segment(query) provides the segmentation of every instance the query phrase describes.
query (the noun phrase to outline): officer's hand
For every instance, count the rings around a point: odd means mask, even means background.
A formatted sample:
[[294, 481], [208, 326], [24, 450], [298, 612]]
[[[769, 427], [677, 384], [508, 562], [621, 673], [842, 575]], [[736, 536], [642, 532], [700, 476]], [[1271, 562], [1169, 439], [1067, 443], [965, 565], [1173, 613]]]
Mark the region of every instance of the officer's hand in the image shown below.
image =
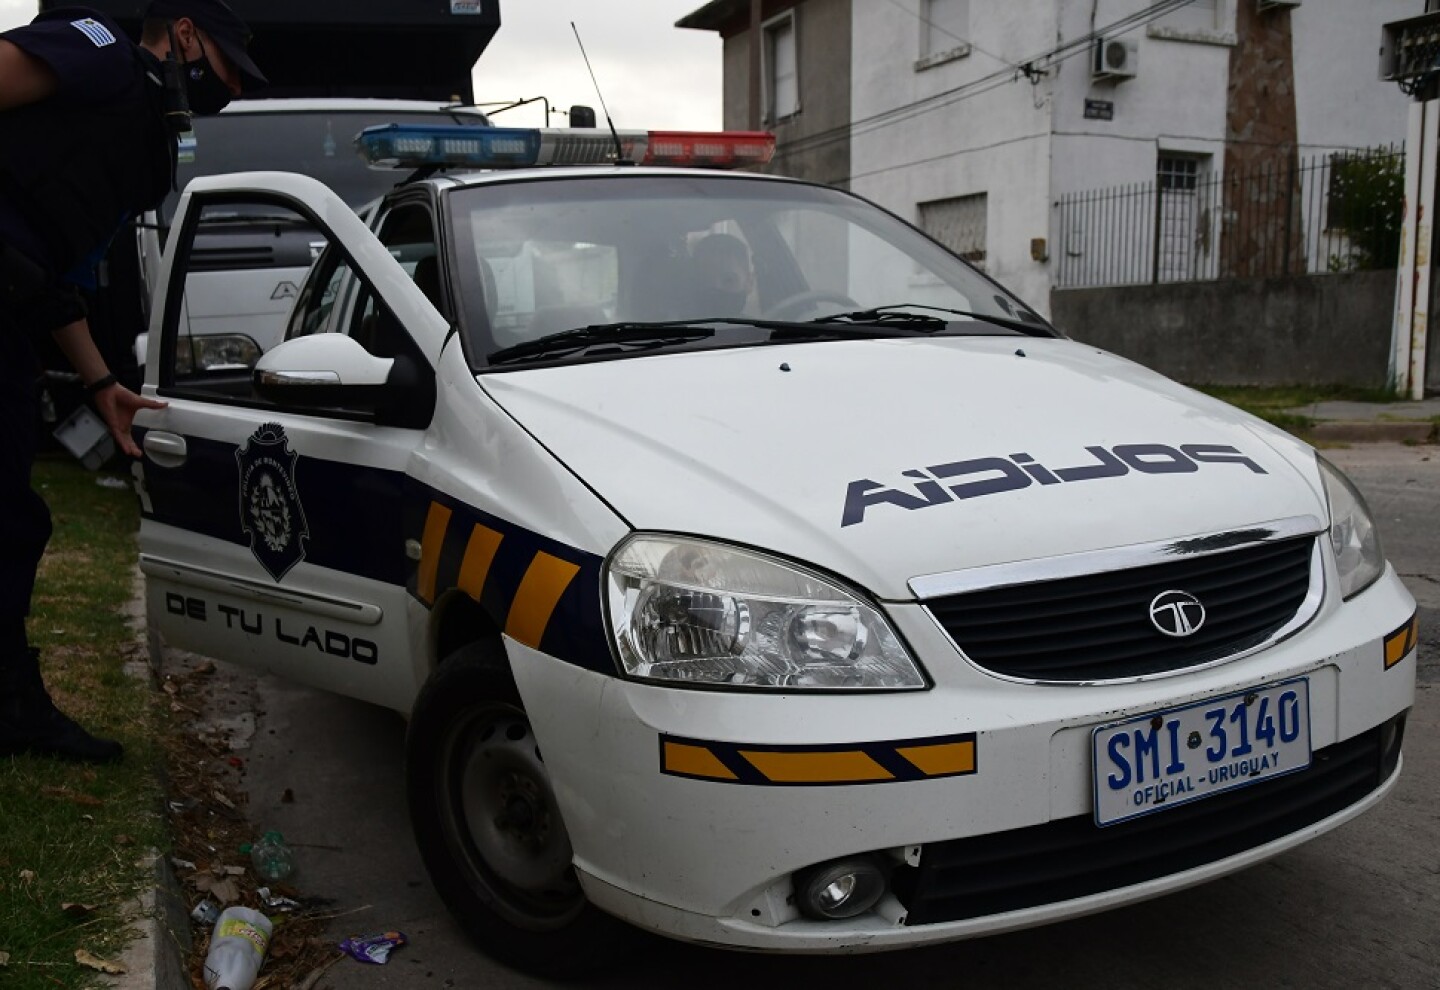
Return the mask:
[[121, 450], [131, 457], [139, 458], [142, 452], [133, 439], [131, 429], [135, 413], [142, 409], [164, 409], [169, 403], [140, 396], [121, 385], [115, 384], [96, 393], [93, 397], [95, 407]]

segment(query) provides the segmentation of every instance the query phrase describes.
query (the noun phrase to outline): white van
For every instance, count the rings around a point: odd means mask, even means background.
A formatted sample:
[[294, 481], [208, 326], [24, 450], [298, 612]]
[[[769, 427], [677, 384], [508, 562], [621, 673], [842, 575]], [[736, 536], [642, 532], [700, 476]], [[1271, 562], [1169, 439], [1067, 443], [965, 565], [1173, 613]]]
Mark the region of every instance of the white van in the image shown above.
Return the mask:
[[[182, 189], [194, 178], [233, 172], [275, 169], [300, 173], [320, 180], [358, 211], [389, 191], [397, 178], [391, 172], [371, 170], [355, 152], [354, 139], [363, 128], [379, 123], [490, 125], [486, 116], [475, 107], [417, 101], [346, 98], [236, 100], [215, 117], [196, 117], [193, 132], [180, 140], [177, 186]], [[193, 248], [192, 270], [197, 276], [181, 316], [185, 331], [179, 344], [181, 356], [198, 371], [217, 373], [252, 367], [260, 355], [283, 338], [285, 319], [322, 241], [294, 218], [271, 216], [260, 203], [246, 212], [212, 215]], [[152, 297], [166, 239], [179, 198], [178, 192], [136, 226], [146, 298]], [[135, 341], [136, 362], [143, 367], [149, 352], [148, 334], [141, 334]]]

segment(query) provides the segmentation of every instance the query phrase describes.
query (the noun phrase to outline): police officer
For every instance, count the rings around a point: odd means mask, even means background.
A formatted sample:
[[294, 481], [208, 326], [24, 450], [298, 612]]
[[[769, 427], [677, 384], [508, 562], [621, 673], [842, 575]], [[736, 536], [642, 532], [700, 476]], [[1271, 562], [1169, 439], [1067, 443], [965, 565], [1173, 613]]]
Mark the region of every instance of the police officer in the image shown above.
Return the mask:
[[37, 652], [29, 647], [25, 628], [36, 571], [51, 529], [48, 509], [29, 484], [38, 430], [37, 361], [33, 345], [49, 334], [76, 370], [119, 448], [131, 456], [140, 456], [130, 430], [136, 410], [164, 405], [129, 391], [111, 374], [91, 337], [79, 289], [93, 286], [95, 266], [127, 220], [159, 205], [175, 180], [176, 134], [188, 126], [184, 96], [190, 113], [216, 114], [232, 97], [266, 82], [245, 50], [250, 32], [223, 0], [155, 0], [147, 7], [140, 45], [133, 44], [106, 16], [81, 7], [51, 10], [25, 26], [0, 34], [0, 417], [7, 434], [0, 446], [0, 756], [25, 752], [100, 763], [122, 757], [120, 743], [96, 738], [55, 708], [41, 680]]

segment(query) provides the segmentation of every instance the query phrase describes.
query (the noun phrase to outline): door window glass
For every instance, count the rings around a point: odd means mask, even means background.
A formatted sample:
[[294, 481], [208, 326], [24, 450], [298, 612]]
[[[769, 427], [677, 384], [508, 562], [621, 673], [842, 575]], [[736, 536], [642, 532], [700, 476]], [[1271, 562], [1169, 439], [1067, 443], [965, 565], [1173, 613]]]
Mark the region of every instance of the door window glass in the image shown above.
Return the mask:
[[229, 200], [201, 205], [189, 246], [177, 263], [184, 267], [177, 277], [182, 291], [177, 318], [168, 317], [160, 359], [164, 363], [161, 382], [234, 397], [249, 395], [249, 375], [259, 357], [283, 338], [288, 317], [314, 260], [324, 251], [327, 241], [299, 211], [274, 203]]

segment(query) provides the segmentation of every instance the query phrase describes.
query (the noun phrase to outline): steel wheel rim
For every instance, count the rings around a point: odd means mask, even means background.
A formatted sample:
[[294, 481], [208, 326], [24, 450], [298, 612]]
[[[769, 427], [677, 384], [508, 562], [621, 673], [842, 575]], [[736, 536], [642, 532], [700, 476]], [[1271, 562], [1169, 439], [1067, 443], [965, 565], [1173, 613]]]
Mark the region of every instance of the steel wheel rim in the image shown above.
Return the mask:
[[437, 782], [440, 816], [445, 836], [472, 890], [478, 892], [489, 908], [517, 927], [538, 930], [560, 928], [582, 910], [585, 901], [571, 865], [572, 851], [536, 741], [524, 712], [511, 704], [489, 703], [472, 709], [459, 718], [444, 739]]

